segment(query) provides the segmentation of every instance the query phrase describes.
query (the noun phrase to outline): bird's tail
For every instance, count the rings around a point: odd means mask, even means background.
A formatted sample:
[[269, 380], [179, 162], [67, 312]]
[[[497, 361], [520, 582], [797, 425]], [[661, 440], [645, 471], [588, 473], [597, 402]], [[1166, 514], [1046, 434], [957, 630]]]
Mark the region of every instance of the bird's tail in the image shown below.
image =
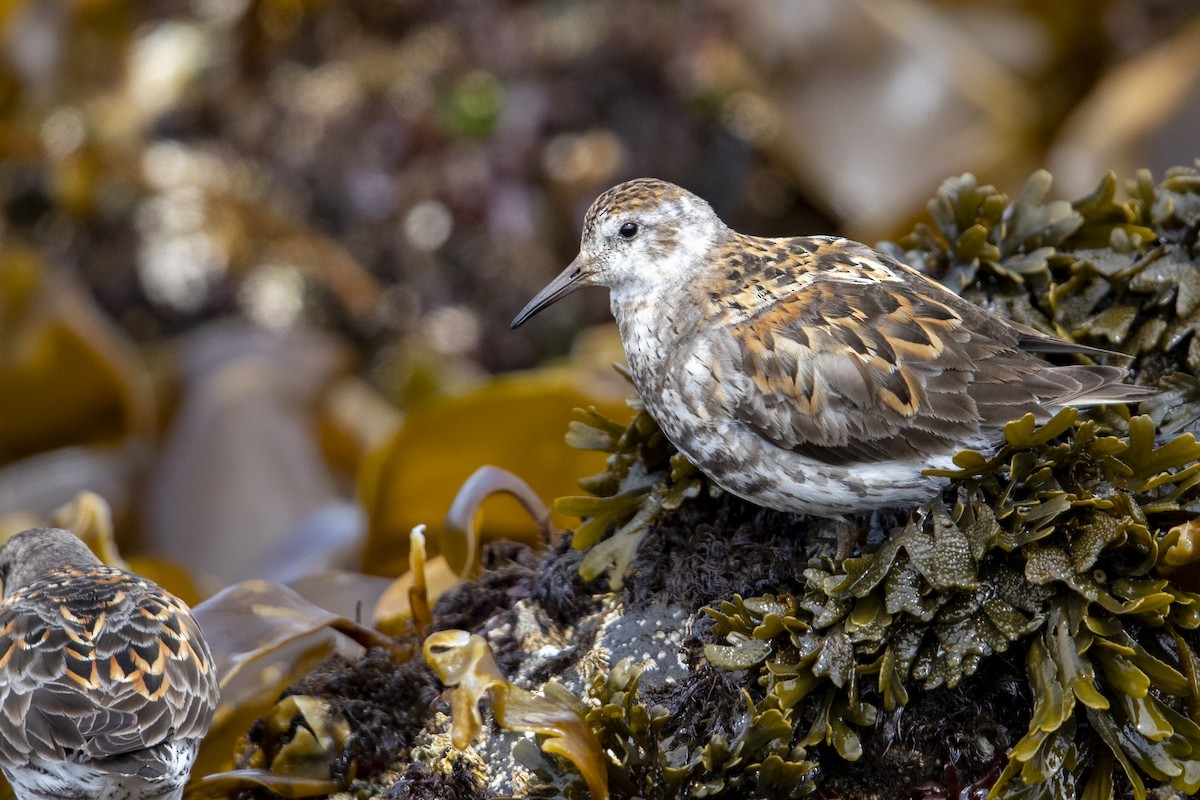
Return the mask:
[[1158, 389], [1124, 382], [1128, 377], [1128, 370], [1122, 367], [1102, 365], [1072, 365], [1059, 367], [1054, 371], [1065, 377], [1069, 377], [1079, 383], [1078, 389], [1064, 396], [1055, 398], [1054, 404], [1064, 406], [1091, 406], [1112, 403], [1124, 403], [1137, 402], [1159, 394]]

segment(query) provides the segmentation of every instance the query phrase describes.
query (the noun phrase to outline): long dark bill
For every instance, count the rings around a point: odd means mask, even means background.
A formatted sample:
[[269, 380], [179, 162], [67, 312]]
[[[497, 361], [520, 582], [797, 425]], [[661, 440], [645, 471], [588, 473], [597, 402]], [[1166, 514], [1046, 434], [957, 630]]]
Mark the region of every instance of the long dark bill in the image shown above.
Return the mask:
[[529, 302], [512, 321], [511, 328], [515, 329], [537, 313], [562, 298], [585, 286], [581, 281], [585, 275], [580, 258], [576, 259], [537, 294]]

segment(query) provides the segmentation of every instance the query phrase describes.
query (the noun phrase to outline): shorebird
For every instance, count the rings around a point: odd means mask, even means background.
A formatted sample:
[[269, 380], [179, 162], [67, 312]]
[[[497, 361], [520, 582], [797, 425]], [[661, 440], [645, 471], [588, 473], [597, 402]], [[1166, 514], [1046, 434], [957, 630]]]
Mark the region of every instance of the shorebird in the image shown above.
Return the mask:
[[1135, 401], [1156, 393], [1150, 388], [1125, 384], [1125, 368], [1091, 364], [1054, 365], [1036, 353], [1112, 356], [1108, 351], [1067, 342], [988, 312], [908, 266], [861, 243], [835, 236], [759, 238], [729, 229], [703, 199], [665, 180], [639, 179], [617, 185], [600, 196], [586, 213], [579, 256], [528, 303], [512, 322], [514, 328], [581, 286], [607, 286], [633, 382], [644, 406], [679, 451], [725, 490], [767, 508], [830, 517], [864, 514], [884, 508], [912, 506], [935, 498], [947, 481], [925, 474], [928, 468], [951, 468], [953, 456], [962, 449], [994, 450], [1003, 439], [1003, 425], [1030, 412], [1043, 421], [1064, 407]]
[[179, 800], [201, 741], [210, 724], [218, 694], [216, 669], [200, 629], [185, 604], [144, 577], [102, 564], [73, 533], [56, 529], [34, 529], [15, 535], [0, 550], [0, 766], [19, 800], [106, 798], [113, 800]]

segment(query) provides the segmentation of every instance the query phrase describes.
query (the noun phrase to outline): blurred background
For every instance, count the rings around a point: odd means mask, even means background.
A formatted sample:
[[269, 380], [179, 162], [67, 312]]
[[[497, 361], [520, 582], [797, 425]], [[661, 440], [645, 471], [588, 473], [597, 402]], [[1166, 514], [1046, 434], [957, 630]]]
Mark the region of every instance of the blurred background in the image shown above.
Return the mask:
[[[943, 178], [968, 171], [1010, 193], [1042, 165], [1054, 172], [1056, 195], [1070, 199], [1091, 191], [1104, 174], [1191, 164], [1200, 151], [1200, 4], [1188, 0], [528, 0], [8, 0], [0, 3], [0, 529], [7, 534], [39, 522], [82, 488], [108, 499], [124, 550], [151, 556], [139, 564], [191, 601], [233, 581], [260, 575], [299, 585], [338, 570], [393, 575], [405, 568], [409, 527], [428, 522], [432, 541], [456, 491], [479, 465], [496, 464], [519, 474], [545, 499], [576, 492], [575, 480], [600, 468], [600, 456], [567, 449], [562, 440], [572, 406], [594, 403], [620, 417], [628, 387], [609, 365], [622, 359], [602, 290], [580, 293], [511, 333], [514, 313], [575, 255], [583, 212], [598, 193], [619, 180], [647, 174], [675, 181], [706, 197], [734, 228], [761, 235], [839, 232], [871, 242], [908, 231]], [[496, 534], [533, 524], [515, 503], [499, 504], [487, 521]]]

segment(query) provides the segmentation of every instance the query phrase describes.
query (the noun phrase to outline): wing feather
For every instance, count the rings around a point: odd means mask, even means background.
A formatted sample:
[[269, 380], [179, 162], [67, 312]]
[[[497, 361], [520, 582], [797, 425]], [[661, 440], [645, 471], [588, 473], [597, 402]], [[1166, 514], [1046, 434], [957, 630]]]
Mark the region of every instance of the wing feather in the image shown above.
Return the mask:
[[198, 738], [207, 730], [217, 698], [216, 670], [199, 629], [185, 605], [149, 581], [122, 571], [100, 566], [64, 568], [50, 578], [37, 580], [0, 603], [0, 654], [9, 654], [0, 684], [0, 761], [7, 764], [23, 763], [32, 749], [79, 750], [92, 758], [107, 759], [156, 746], [171, 739]]
[[[1044, 420], [1060, 407], [1137, 399], [1153, 393], [1149, 389], [1121, 384], [1127, 372], [1119, 367], [1087, 365], [1055, 366], [1031, 354], [1037, 352], [1101, 354], [1107, 351], [1064, 342], [994, 316], [907, 267], [864, 246], [844, 240], [806, 239], [809, 250], [781, 240], [792, 259], [803, 262], [804, 269], [782, 272], [802, 276], [785, 285], [772, 270], [769, 283], [743, 274], [746, 286], [726, 320], [710, 351], [723, 382], [718, 401], [730, 415], [776, 445], [837, 465], [893, 459], [916, 462], [996, 438], [1002, 425], [1029, 412]], [[863, 280], [863, 267], [874, 280]], [[857, 271], [842, 269], [851, 261]]]

